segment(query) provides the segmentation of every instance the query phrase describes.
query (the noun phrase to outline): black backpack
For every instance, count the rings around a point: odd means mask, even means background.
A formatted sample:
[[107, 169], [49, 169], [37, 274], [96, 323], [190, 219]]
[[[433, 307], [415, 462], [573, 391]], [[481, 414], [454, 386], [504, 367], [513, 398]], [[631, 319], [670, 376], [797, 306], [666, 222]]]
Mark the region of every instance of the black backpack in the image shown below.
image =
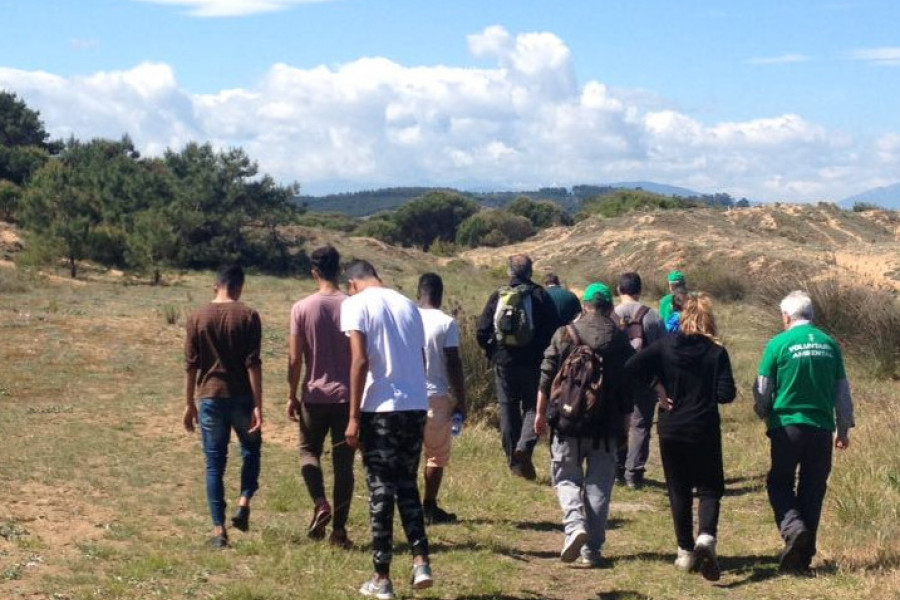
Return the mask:
[[568, 325], [566, 330], [574, 346], [563, 362], [552, 384], [550, 396], [549, 423], [557, 435], [565, 436], [598, 438], [600, 421], [607, 410], [607, 396], [604, 384], [604, 358], [592, 348], [582, 342], [574, 326]]

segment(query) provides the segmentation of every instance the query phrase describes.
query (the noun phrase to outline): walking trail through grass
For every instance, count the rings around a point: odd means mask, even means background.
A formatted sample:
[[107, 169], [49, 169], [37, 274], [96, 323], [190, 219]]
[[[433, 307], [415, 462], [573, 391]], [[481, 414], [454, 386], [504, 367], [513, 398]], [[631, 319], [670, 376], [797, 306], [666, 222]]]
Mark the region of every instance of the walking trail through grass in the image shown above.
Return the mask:
[[[153, 287], [100, 279], [84, 285], [44, 284], [26, 292], [0, 297], [0, 435], [5, 442], [0, 467], [0, 599], [198, 598], [249, 600], [354, 598], [371, 569], [365, 485], [360, 465], [349, 530], [360, 549], [343, 553], [304, 536], [312, 506], [300, 479], [294, 426], [284, 417], [287, 316], [292, 302], [311, 290], [311, 282], [250, 277], [244, 299], [263, 314], [266, 403], [262, 479], [249, 533], [232, 532], [233, 549], [218, 552], [204, 547], [210, 529], [205, 499], [203, 459], [198, 436], [185, 434], [181, 426], [183, 312], [210, 298], [210, 276], [192, 275], [171, 286]], [[849, 451], [836, 455], [814, 578], [785, 577], [776, 573], [779, 540], [764, 491], [769, 445], [750, 408], [749, 385], [764, 342], [777, 326], [777, 315], [743, 306], [721, 306], [718, 313], [744, 397], [722, 410], [727, 488], [720, 523], [721, 582], [712, 584], [673, 569], [675, 542], [654, 439], [647, 489], [638, 492], [615, 488], [605, 555], [611, 566], [589, 571], [561, 564], [558, 557], [562, 541], [561, 514], [548, 478], [549, 455], [543, 442], [537, 451], [538, 483], [511, 478], [504, 464], [497, 432], [487, 423], [469, 426], [457, 441], [440, 502], [461, 516], [460, 524], [429, 527], [437, 586], [416, 597], [458, 599], [560, 599], [739, 598], [900, 599], [898, 556], [900, 489], [896, 407], [900, 398], [897, 382], [872, 382], [855, 366], [853, 376], [858, 422]], [[411, 597], [408, 580], [411, 561], [398, 522], [394, 575], [397, 594]], [[233, 445], [227, 480], [232, 508], [237, 491], [239, 454]], [[475, 311], [477, 290], [462, 304]], [[178, 323], [167, 324], [166, 314], [178, 316]]]

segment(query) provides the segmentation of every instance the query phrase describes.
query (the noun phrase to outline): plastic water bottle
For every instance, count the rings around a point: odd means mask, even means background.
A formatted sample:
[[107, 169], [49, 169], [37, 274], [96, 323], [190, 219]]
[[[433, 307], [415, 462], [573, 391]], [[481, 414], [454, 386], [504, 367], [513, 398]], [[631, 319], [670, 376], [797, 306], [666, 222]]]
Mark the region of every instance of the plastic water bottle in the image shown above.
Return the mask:
[[458, 412], [454, 412], [452, 419], [452, 423], [451, 430], [454, 437], [458, 436], [462, 433], [464, 421], [462, 414]]

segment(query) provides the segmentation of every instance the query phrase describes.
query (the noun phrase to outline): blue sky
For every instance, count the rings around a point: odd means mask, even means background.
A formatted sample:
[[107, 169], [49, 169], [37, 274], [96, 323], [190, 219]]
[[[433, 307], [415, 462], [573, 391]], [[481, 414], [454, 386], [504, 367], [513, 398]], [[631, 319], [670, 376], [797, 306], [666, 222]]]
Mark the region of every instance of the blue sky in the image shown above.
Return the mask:
[[240, 145], [281, 181], [299, 181], [306, 192], [348, 191], [381, 185], [451, 185], [470, 188], [515, 188], [644, 179], [765, 200], [837, 200], [872, 187], [900, 182], [900, 4], [892, 1], [769, 1], [715, 3], [692, 1], [543, 1], [273, 0], [0, 0], [0, 88], [14, 91], [40, 111], [52, 134], [82, 137], [131, 135], [146, 153], [155, 154], [193, 139], [225, 146]]

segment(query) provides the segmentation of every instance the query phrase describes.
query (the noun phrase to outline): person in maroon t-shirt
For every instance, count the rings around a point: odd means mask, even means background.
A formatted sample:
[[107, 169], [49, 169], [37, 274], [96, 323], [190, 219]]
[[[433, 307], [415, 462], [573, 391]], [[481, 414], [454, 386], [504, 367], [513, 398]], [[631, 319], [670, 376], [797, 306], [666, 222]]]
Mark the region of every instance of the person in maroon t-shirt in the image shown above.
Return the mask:
[[[345, 442], [344, 435], [349, 416], [350, 347], [348, 338], [340, 329], [341, 305], [348, 296], [339, 290], [340, 255], [334, 247], [328, 245], [311, 252], [312, 275], [318, 286], [317, 292], [297, 302], [292, 308], [290, 322], [290, 344], [288, 377], [290, 392], [287, 408], [288, 417], [299, 424], [301, 474], [314, 504], [313, 516], [308, 527], [308, 536], [314, 539], [324, 539], [328, 523], [333, 520], [333, 529], [329, 540], [333, 545], [343, 548], [353, 547], [345, 530], [354, 486], [353, 464], [354, 449]], [[320, 461], [326, 436], [330, 431], [334, 480], [333, 506], [327, 501]]]

